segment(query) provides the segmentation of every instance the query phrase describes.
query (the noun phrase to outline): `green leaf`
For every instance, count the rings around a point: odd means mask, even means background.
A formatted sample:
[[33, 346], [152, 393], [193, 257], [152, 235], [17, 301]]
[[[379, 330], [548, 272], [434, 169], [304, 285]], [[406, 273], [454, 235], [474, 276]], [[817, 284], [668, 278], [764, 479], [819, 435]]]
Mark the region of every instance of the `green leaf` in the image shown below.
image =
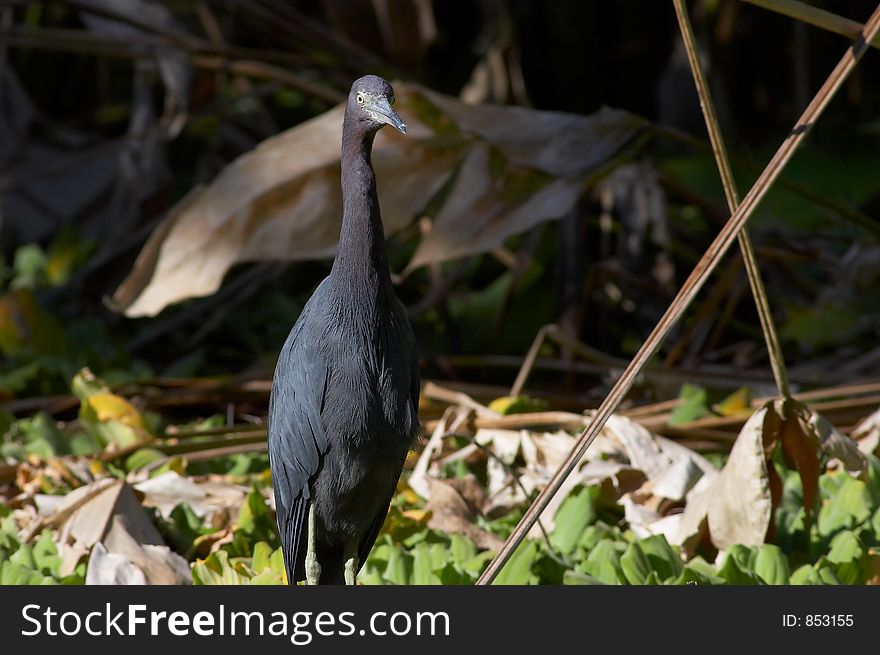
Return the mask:
[[10, 560], [0, 563], [0, 585], [48, 585], [57, 584], [55, 580], [50, 576], [44, 576], [39, 572]]
[[[21, 459], [23, 455], [34, 455], [44, 460], [69, 453], [69, 446], [64, 433], [59, 429], [56, 420], [44, 412], [39, 412], [31, 418], [17, 421], [10, 430], [8, 437], [13, 443], [4, 444], [4, 455]], [[6, 446], [14, 446], [21, 452], [17, 455], [7, 451]]]
[[568, 566], [565, 562], [560, 560], [558, 556], [552, 555], [542, 544], [539, 548], [539, 554], [532, 568], [532, 571], [538, 584], [548, 584], [555, 585], [562, 584], [564, 576]]
[[835, 563], [847, 562], [860, 559], [864, 555], [865, 550], [857, 535], [851, 531], [845, 531], [838, 534], [832, 539], [827, 557], [828, 561]]
[[829, 536], [842, 529], [851, 529], [864, 522], [871, 516], [872, 510], [870, 493], [865, 482], [851, 477], [847, 474], [842, 473], [832, 477], [841, 478], [839, 487], [823, 505], [820, 510], [817, 522], [817, 527], [820, 534], [824, 536]]
[[546, 401], [539, 399], [534, 399], [523, 395], [518, 396], [504, 396], [493, 400], [487, 407], [492, 410], [504, 415], [538, 412], [545, 410], [548, 405]]
[[604, 583], [598, 579], [590, 575], [577, 571], [569, 570], [565, 572], [563, 579], [563, 584], [568, 585], [603, 585]]
[[450, 537], [449, 555], [452, 562], [457, 565], [462, 566], [477, 554], [476, 546], [472, 540], [462, 535], [453, 533]]
[[570, 494], [559, 507], [554, 518], [555, 528], [549, 536], [550, 543], [555, 549], [564, 554], [568, 554], [572, 552], [580, 539], [586, 527], [596, 519], [591, 487], [583, 487], [576, 493]]
[[429, 544], [424, 541], [416, 545], [413, 554], [412, 585], [428, 585], [439, 584], [439, 578], [435, 576], [431, 552]]
[[695, 584], [699, 585], [724, 584], [725, 580], [714, 575], [710, 576], [706, 575], [701, 571], [690, 567], [691, 566], [685, 566], [682, 571], [670, 584], [679, 585]]
[[251, 567], [257, 573], [261, 572], [262, 570], [271, 566], [271, 561], [272, 549], [267, 543], [262, 541], [255, 544], [253, 550], [252, 564]]
[[655, 586], [660, 584], [660, 580], [657, 575], [656, 571], [651, 570], [642, 584], [647, 585]]
[[393, 546], [390, 552], [388, 562], [384, 572], [383, 577], [387, 582], [397, 585], [404, 585], [411, 584], [413, 569], [413, 557], [409, 554], [403, 551], [401, 547]]
[[790, 584], [795, 585], [818, 585], [822, 583], [817, 573], [811, 564], [804, 564], [793, 572], [790, 577]]
[[37, 242], [20, 246], [16, 249], [13, 262], [14, 276], [9, 288], [16, 289], [33, 289], [38, 287], [45, 281], [46, 275], [47, 258], [41, 246]]
[[125, 467], [126, 471], [130, 472], [139, 470], [165, 457], [165, 453], [157, 449], [145, 447], [137, 450], [130, 455], [125, 461]]
[[390, 553], [393, 547], [389, 535], [385, 534], [380, 536], [367, 558], [367, 563], [375, 566], [380, 571], [384, 571], [390, 558]]
[[586, 528], [583, 533], [578, 544], [579, 547], [583, 547], [587, 552], [591, 551], [602, 540], [615, 538], [619, 536], [617, 532], [603, 522], [599, 522]]
[[468, 585], [473, 583], [477, 577], [472, 577], [465, 574], [450, 563], [446, 563], [441, 569], [435, 572], [439, 580], [439, 584], [444, 585]]
[[9, 561], [31, 570], [37, 569], [37, 565], [33, 556], [33, 552], [31, 546], [27, 544], [22, 544], [19, 548], [9, 559]]
[[494, 585], [525, 585], [533, 582], [531, 567], [537, 557], [538, 551], [537, 543], [533, 541], [526, 541], [521, 544], [513, 554], [493, 582]]
[[463, 569], [465, 573], [478, 577], [486, 568], [493, 557], [494, 553], [490, 551], [484, 551], [479, 553], [464, 564]]
[[180, 503], [173, 508], [167, 521], [157, 517], [156, 522], [167, 542], [178, 552], [188, 558], [191, 557], [196, 541], [201, 536], [215, 532], [214, 528], [203, 526], [202, 520], [192, 509], [188, 503]]
[[632, 542], [627, 548], [620, 558], [620, 567], [627, 582], [632, 585], [644, 584], [650, 573], [653, 573], [650, 563], [637, 542]]
[[443, 568], [449, 560], [449, 546], [445, 543], [430, 543], [430, 559], [433, 572], [436, 572]]
[[368, 585], [379, 586], [385, 584], [385, 581], [379, 571], [374, 567], [370, 567], [369, 565], [361, 570], [358, 576], [358, 581], [364, 585]]
[[718, 571], [718, 575], [730, 584], [737, 585], [748, 585], [759, 584], [760, 580], [753, 571], [751, 567], [752, 551], [747, 547], [737, 544], [728, 549], [723, 562]]
[[62, 559], [58, 553], [57, 548], [52, 538], [52, 534], [50, 530], [46, 529], [42, 531], [38, 540], [34, 543], [32, 551], [33, 557], [36, 564], [35, 568], [39, 570], [44, 574], [57, 576], [59, 573]]
[[252, 554], [251, 545], [257, 541], [265, 541], [271, 544], [277, 544], [277, 536], [276, 527], [269, 508], [261, 493], [256, 487], [252, 486], [245, 499], [236, 522], [233, 544], [234, 548], [229, 551], [233, 554], [247, 556]]
[[679, 585], [693, 580], [699, 584], [725, 584], [726, 580], [718, 576], [717, 572], [714, 566], [707, 562], [701, 556], [697, 556], [689, 561], [679, 578], [682, 582], [675, 581]]
[[680, 575], [684, 569], [684, 565], [680, 556], [669, 544], [663, 534], [656, 534], [640, 540], [639, 545], [650, 563], [652, 570], [656, 572], [660, 580], [667, 580]]
[[668, 424], [673, 426], [692, 422], [709, 414], [708, 399], [706, 390], [686, 382], [682, 387], [679, 396], [680, 402], [673, 411], [669, 417]]
[[839, 533], [832, 539], [827, 557], [828, 562], [835, 564], [834, 569], [837, 578], [844, 584], [860, 584], [864, 582], [865, 576], [863, 572], [862, 562], [866, 554], [866, 550], [856, 534], [851, 531], [844, 531]]
[[773, 544], [763, 544], [759, 549], [756, 556], [754, 569], [755, 573], [764, 583], [772, 585], [784, 585], [789, 583], [790, 573], [788, 561], [785, 555], [779, 547]]
[[251, 568], [255, 575], [251, 580], [252, 585], [284, 585], [287, 581], [281, 547], [273, 551], [270, 545], [262, 541], [254, 544], [254, 554], [252, 559]]
[[840, 585], [842, 583], [836, 573], [828, 562], [823, 559], [814, 566], [821, 584], [832, 585]]
[[249, 584], [250, 576], [246, 566], [241, 563], [230, 560], [228, 553], [222, 550], [213, 552], [207, 559], [195, 563], [192, 568], [193, 585], [240, 585]]
[[579, 568], [580, 571], [591, 575], [606, 584], [620, 584], [625, 583], [626, 579], [620, 567], [620, 555], [619, 548], [612, 540], [604, 540], [599, 542]]

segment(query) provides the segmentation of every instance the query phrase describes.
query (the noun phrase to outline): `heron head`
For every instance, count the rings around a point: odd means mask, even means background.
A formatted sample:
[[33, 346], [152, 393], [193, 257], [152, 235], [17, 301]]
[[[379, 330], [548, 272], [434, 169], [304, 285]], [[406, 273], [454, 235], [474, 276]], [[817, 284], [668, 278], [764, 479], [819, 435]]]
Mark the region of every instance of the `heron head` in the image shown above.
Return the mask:
[[348, 100], [348, 112], [359, 120], [366, 122], [371, 129], [377, 130], [386, 124], [391, 125], [402, 133], [406, 134], [406, 125], [392, 108], [394, 101], [394, 93], [390, 84], [382, 78], [374, 75], [368, 75], [358, 79], [353, 83]]

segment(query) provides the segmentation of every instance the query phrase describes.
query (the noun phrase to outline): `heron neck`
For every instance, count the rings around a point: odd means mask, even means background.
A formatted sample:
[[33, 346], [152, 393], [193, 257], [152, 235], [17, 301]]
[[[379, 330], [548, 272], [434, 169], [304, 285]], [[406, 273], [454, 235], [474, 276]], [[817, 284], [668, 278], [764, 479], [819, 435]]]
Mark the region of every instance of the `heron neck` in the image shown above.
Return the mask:
[[333, 264], [332, 275], [337, 286], [350, 294], [352, 289], [363, 292], [391, 290], [391, 284], [386, 255], [384, 230], [381, 218], [374, 173], [371, 162], [371, 152], [375, 132], [362, 129], [346, 120], [343, 127], [341, 170], [343, 205], [343, 218], [336, 256]]

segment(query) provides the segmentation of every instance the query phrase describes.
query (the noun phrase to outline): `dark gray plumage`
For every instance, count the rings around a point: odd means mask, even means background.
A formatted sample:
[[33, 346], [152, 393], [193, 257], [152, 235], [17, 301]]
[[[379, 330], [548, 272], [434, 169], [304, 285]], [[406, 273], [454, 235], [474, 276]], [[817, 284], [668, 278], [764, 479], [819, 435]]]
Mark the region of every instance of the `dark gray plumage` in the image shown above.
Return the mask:
[[354, 82], [348, 100], [343, 127], [341, 171], [343, 198], [343, 219], [337, 253], [330, 275], [323, 280], [305, 306], [280, 352], [270, 396], [268, 442], [279, 530], [289, 582], [303, 579], [310, 503], [315, 504], [316, 550], [322, 584], [342, 583], [345, 560], [356, 555], [358, 568], [365, 561], [388, 510], [408, 450], [418, 429], [419, 372], [415, 340], [404, 307], [394, 296], [386, 256], [384, 236], [370, 154], [375, 133], [386, 123], [405, 133], [406, 126], [392, 109], [393, 91], [384, 79], [368, 75]]

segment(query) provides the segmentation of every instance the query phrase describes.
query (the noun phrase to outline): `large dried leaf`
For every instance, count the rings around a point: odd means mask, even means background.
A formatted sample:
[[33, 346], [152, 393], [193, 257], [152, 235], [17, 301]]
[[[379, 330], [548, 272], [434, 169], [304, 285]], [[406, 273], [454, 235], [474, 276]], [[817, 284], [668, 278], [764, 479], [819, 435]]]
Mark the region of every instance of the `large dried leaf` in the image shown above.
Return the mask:
[[249, 488], [229, 483], [224, 484], [207, 480], [195, 480], [191, 477], [184, 477], [173, 471], [168, 471], [156, 477], [147, 479], [134, 485], [135, 489], [144, 494], [143, 504], [147, 507], [155, 507], [163, 517], [168, 518], [175, 507], [182, 503], [186, 503], [198, 517], [204, 517], [221, 510], [225, 510], [230, 514], [236, 514], [244, 502]]
[[778, 399], [768, 402], [754, 413], [742, 428], [723, 470], [706, 484], [696, 486], [687, 497], [687, 504], [672, 538], [673, 543], [684, 544], [694, 539], [707, 527], [713, 543], [718, 549], [725, 549], [735, 544], [758, 545], [764, 542], [778, 498], [772, 486], [779, 482], [769, 459], [779, 443], [787, 462], [799, 472], [804, 490], [804, 507], [809, 514], [815, 510], [818, 496], [819, 455], [823, 453], [840, 461], [847, 470], [861, 472], [867, 462], [853, 440], [840, 433], [823, 417], [802, 403], [791, 399]]
[[[493, 249], [511, 234], [525, 231], [538, 222], [559, 217], [573, 205], [586, 176], [609, 162], [646, 124], [626, 112], [607, 109], [591, 117], [506, 107], [470, 106], [406, 83], [396, 83], [397, 108], [409, 126], [407, 137], [383, 129], [376, 138], [373, 157], [386, 232], [390, 234], [411, 222], [430, 202], [457, 170], [455, 182], [439, 201], [433, 228], [418, 249], [409, 268]], [[342, 211], [339, 184], [339, 148], [344, 107], [340, 105], [320, 116], [268, 140], [231, 164], [208, 187], [194, 191], [171, 211], [149, 239], [130, 274], [114, 295], [115, 304], [130, 317], [156, 314], [171, 303], [216, 292], [226, 272], [237, 262], [266, 260], [292, 261], [330, 257], [335, 251]]]
[[104, 478], [90, 485], [76, 489], [66, 495], [50, 517], [50, 521], [60, 529], [62, 533], [71, 535], [74, 539], [86, 547], [90, 547], [105, 538], [111, 527], [115, 516], [125, 516], [129, 530], [133, 534], [143, 543], [159, 545], [164, 543], [160, 535], [152, 523], [129, 485], [119, 480]]
[[707, 512], [709, 530], [714, 544], [721, 550], [735, 544], [758, 545], [763, 543], [772, 514], [772, 500], [768, 474], [764, 424], [769, 410], [761, 410], [751, 417], [742, 430], [721, 473], [707, 493], [711, 495]]
[[503, 544], [502, 540], [495, 535], [479, 528], [475, 523], [473, 509], [458, 490], [447, 481], [443, 480], [430, 479], [431, 497], [426, 507], [430, 514], [428, 527], [450, 534], [462, 534], [472, 539], [478, 547], [494, 550], [498, 550]]
[[98, 542], [92, 549], [89, 560], [85, 583], [89, 585], [146, 585], [146, 579], [144, 572], [124, 555], [109, 553], [103, 545]]
[[496, 147], [508, 158], [519, 165], [533, 168], [555, 177], [579, 177], [594, 171], [602, 166], [648, 124], [644, 120], [622, 111], [605, 107], [590, 116], [494, 105], [472, 105], [463, 103], [453, 98], [425, 90], [426, 97], [463, 132], [477, 136]]
[[468, 154], [442, 208], [436, 216], [431, 230], [419, 246], [407, 268], [411, 270], [424, 265], [487, 251], [501, 245], [508, 236], [523, 232], [545, 220], [559, 218], [573, 206], [580, 192], [580, 181], [568, 179], [554, 179], [497, 157], [487, 144], [477, 144]]
[[103, 541], [96, 544], [92, 549], [87, 570], [86, 584], [191, 584], [192, 578], [189, 565], [184, 558], [170, 550], [167, 546], [143, 543], [133, 535], [125, 517], [121, 515], [116, 515], [108, 532]]
[[143, 572], [147, 584], [191, 584], [192, 578], [189, 565], [185, 558], [172, 551], [166, 545], [146, 542], [137, 533], [136, 527], [131, 525], [125, 515], [115, 515], [109, 531], [102, 542], [109, 553], [123, 556]]
[[[653, 434], [641, 425], [623, 416], [613, 415], [598, 436], [578, 467], [568, 476], [541, 515], [541, 522], [546, 530], [553, 531], [557, 510], [573, 490], [582, 485], [602, 484], [602, 493], [608, 498], [635, 505], [627, 513], [642, 510], [626, 494], [639, 490], [640, 496], [651, 495], [680, 501], [706, 474], [717, 475], [715, 467], [704, 458], [685, 447]], [[476, 433], [475, 441], [488, 449], [496, 456], [487, 461], [489, 500], [483, 512], [490, 514], [508, 510], [521, 504], [533, 490], [543, 488], [567, 457], [576, 440], [575, 436], [566, 432], [545, 433], [522, 430], [481, 429]], [[661, 518], [654, 510], [644, 508], [646, 512], [639, 514], [649, 534], [648, 524]], [[520, 456], [526, 465], [512, 472], [510, 466]], [[529, 535], [537, 538], [542, 534], [537, 524]]]
[[168, 548], [129, 485], [120, 480], [105, 478], [74, 490], [57, 502], [45, 502], [48, 497], [40, 497], [41, 511], [51, 510], [47, 520], [59, 530], [60, 542], [65, 548], [65, 570], [69, 571], [87, 550], [91, 549], [86, 584], [183, 584], [192, 581], [187, 561]]

